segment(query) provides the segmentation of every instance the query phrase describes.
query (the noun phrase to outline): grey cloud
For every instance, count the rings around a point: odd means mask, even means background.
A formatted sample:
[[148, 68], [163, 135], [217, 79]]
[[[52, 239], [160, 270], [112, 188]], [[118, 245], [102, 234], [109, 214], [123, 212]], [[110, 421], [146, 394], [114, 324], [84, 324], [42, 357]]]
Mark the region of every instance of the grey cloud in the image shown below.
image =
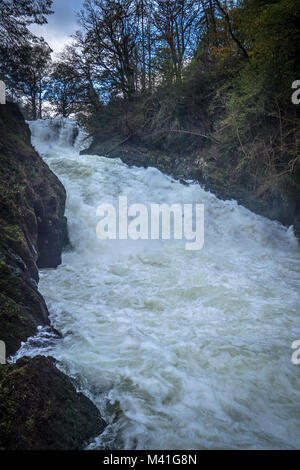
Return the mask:
[[48, 17], [48, 23], [42, 26], [34, 25], [30, 28], [35, 35], [43, 36], [55, 53], [61, 52], [65, 45], [71, 42], [70, 36], [78, 29], [76, 14], [82, 6], [83, 0], [54, 0], [52, 9], [54, 10], [54, 13]]

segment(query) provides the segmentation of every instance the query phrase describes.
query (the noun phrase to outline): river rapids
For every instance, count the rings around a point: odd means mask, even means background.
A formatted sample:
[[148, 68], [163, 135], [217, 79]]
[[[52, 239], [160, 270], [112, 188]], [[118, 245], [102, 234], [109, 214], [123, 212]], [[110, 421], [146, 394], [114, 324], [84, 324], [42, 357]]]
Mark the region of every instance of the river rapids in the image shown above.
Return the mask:
[[[293, 449], [300, 446], [300, 367], [292, 363], [292, 341], [300, 339], [300, 250], [292, 230], [253, 213], [233, 201], [222, 201], [196, 184], [183, 185], [153, 168], [128, 167], [118, 159], [80, 155], [80, 149], [87, 145], [73, 120], [45, 120], [30, 123], [33, 145], [64, 185], [67, 192], [67, 217], [72, 248], [63, 253], [63, 263], [55, 270], [41, 270], [39, 287], [48, 305], [52, 323], [63, 335], [63, 339], [56, 340], [48, 331], [41, 329], [37, 337], [30, 340], [19, 350], [19, 355], [49, 354], [61, 361], [63, 369], [76, 380], [78, 389], [83, 390], [99, 408], [108, 425], [104, 433], [88, 445], [89, 449]], [[200, 203], [205, 205], [205, 243], [201, 251], [185, 251], [183, 241], [131, 241], [102, 241], [97, 238], [96, 227], [99, 220], [95, 213], [99, 204], [115, 202], [120, 195], [127, 196], [129, 203]]]

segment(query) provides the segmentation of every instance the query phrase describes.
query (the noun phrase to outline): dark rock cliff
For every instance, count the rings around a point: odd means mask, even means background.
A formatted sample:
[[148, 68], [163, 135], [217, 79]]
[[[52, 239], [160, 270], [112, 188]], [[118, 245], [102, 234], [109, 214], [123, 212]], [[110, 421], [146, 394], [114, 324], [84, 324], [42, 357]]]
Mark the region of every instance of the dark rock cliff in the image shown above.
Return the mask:
[[[6, 342], [7, 356], [14, 354], [25, 340], [36, 333], [39, 325], [49, 325], [48, 310], [43, 298], [38, 290], [38, 268], [56, 268], [61, 262], [62, 247], [67, 241], [67, 222], [64, 216], [66, 194], [63, 186], [35, 151], [30, 143], [30, 131], [17, 106], [13, 104], [0, 105], [0, 340]], [[86, 441], [100, 434], [105, 425], [97, 408], [83, 395], [77, 393], [70, 378], [58, 370], [52, 357], [21, 358], [16, 364], [0, 365], [0, 449], [10, 450], [25, 449], [80, 449]]]
[[53, 358], [39, 356], [32, 359], [22, 358], [15, 364], [0, 367], [0, 421], [0, 449], [11, 450], [77, 450], [93, 436], [99, 435], [105, 427], [105, 422], [99, 417], [99, 412], [92, 402], [81, 393], [77, 393], [69, 378], [57, 369]]
[[61, 262], [61, 254], [62, 246], [66, 237], [67, 227], [64, 215], [66, 197], [64, 188], [60, 182], [31, 146], [29, 129], [16, 105], [12, 104], [0, 105], [0, 338], [6, 343], [8, 355], [16, 352], [22, 342], [35, 333], [38, 325], [45, 325], [49, 324], [47, 308], [43, 299], [37, 290], [38, 276], [38, 268], [56, 268]]

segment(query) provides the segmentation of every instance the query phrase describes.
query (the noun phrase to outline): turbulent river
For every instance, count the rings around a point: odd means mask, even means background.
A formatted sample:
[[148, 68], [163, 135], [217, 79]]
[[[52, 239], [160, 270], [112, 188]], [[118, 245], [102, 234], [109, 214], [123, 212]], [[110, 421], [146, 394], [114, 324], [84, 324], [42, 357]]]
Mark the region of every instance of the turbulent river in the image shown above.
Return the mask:
[[[292, 341], [300, 339], [300, 251], [292, 230], [254, 214], [232, 201], [222, 201], [196, 184], [183, 185], [153, 168], [130, 168], [119, 160], [95, 156], [81, 156], [82, 132], [76, 139], [76, 123], [71, 121], [44, 120], [31, 123], [32, 143], [63, 183], [67, 191], [67, 215], [72, 249], [63, 254], [63, 263], [58, 269], [41, 271], [40, 289], [48, 305], [53, 325], [63, 334], [63, 339], [57, 341], [45, 330], [23, 347], [19, 354], [51, 354], [62, 362], [63, 368], [77, 380], [78, 388], [84, 390], [99, 408], [108, 425], [105, 433], [88, 446], [92, 449], [252, 449], [298, 448], [300, 441], [300, 367], [292, 364]], [[183, 241], [100, 241], [95, 234], [98, 218], [95, 212], [99, 204], [116, 201], [119, 195], [127, 195], [129, 203], [201, 203], [205, 205], [205, 242], [202, 251], [185, 251]]]

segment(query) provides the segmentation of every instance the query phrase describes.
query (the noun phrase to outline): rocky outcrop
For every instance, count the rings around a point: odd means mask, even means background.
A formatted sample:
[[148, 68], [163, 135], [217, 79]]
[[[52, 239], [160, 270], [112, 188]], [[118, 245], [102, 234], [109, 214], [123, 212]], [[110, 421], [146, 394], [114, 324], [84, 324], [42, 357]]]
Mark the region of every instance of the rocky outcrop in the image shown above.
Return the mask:
[[53, 358], [40, 356], [31, 359], [27, 358], [22, 358], [15, 364], [0, 367], [0, 449], [11, 450], [77, 450], [82, 448], [89, 439], [98, 435], [103, 431], [105, 424], [101, 417], [97, 408], [81, 393], [77, 393], [69, 378], [57, 369]]
[[[38, 268], [56, 268], [61, 262], [62, 247], [67, 241], [67, 222], [64, 216], [66, 194], [63, 186], [31, 146], [29, 129], [16, 105], [8, 104], [0, 106], [0, 340], [5, 342], [7, 356], [14, 354], [19, 348], [22, 341], [35, 334], [39, 325], [49, 325], [48, 310], [43, 298], [38, 291]], [[105, 425], [97, 409], [87, 397], [77, 393], [70, 379], [56, 368], [54, 359], [43, 357], [21, 358], [16, 364], [0, 365], [0, 449], [12, 450], [23, 449], [79, 449], [91, 438], [101, 433]]]
[[16, 105], [10, 103], [0, 106], [0, 303], [0, 337], [6, 344], [8, 356], [16, 351], [22, 342], [35, 333], [38, 325], [49, 325], [47, 306], [37, 289], [38, 277], [38, 268], [56, 268], [61, 262], [61, 255], [62, 247], [67, 238], [67, 224], [64, 215], [66, 197], [64, 187], [31, 146], [29, 129]]
[[125, 144], [120, 143], [120, 139], [116, 140], [112, 139], [106, 140], [95, 139], [88, 149], [85, 149], [80, 152], [83, 155], [94, 155], [105, 156], [109, 158], [119, 158], [127, 165], [147, 168], [148, 167], [153, 167], [157, 168], [161, 171], [171, 175], [179, 179], [183, 177], [197, 179], [197, 173], [189, 171], [184, 167], [184, 163], [182, 157], [178, 157], [156, 149], [149, 149], [142, 145], [130, 141]]

